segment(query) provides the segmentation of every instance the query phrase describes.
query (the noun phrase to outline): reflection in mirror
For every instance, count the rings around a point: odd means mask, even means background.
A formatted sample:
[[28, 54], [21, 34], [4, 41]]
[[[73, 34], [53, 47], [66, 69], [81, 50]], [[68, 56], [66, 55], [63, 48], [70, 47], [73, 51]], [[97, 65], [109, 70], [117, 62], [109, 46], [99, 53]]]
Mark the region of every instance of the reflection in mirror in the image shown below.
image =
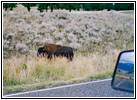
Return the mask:
[[117, 67], [113, 82], [113, 85], [115, 88], [127, 91], [129, 91], [133, 92], [134, 90], [134, 51], [130, 52], [125, 52], [121, 53], [119, 60], [117, 63], [117, 64], [116, 68]]

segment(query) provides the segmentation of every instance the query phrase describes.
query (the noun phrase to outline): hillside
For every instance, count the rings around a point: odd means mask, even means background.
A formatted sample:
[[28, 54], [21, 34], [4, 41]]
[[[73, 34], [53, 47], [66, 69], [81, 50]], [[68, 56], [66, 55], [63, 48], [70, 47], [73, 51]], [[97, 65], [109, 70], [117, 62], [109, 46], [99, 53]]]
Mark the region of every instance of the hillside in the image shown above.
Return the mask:
[[42, 13], [39, 12], [36, 7], [32, 7], [29, 13], [27, 10], [28, 9], [21, 5], [19, 5], [11, 11], [7, 10], [7, 11], [3, 10], [3, 43], [4, 57], [7, 57], [22, 54], [28, 54], [35, 55], [37, 51], [38, 47], [42, 46], [45, 43], [51, 43], [63, 45], [72, 47], [73, 48], [77, 51], [90, 52], [104, 52], [106, 53], [115, 49], [121, 49], [119, 50], [129, 49], [133, 49], [134, 47], [134, 16], [133, 11], [121, 11], [123, 12], [117, 11], [74, 11], [70, 12], [66, 10], [55, 10], [52, 12], [48, 11], [48, 12], [45, 11]]

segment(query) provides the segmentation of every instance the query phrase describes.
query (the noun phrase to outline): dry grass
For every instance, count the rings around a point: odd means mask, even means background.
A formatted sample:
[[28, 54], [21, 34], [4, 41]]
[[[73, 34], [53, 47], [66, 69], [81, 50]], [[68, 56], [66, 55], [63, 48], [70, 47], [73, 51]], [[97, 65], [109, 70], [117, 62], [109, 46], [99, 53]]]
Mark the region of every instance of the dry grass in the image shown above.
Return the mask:
[[50, 61], [49, 60], [45, 58], [29, 57], [22, 57], [20, 58], [14, 57], [10, 59], [4, 59], [3, 68], [3, 84], [5, 88], [11, 86], [15, 86], [23, 84], [31, 84], [43, 82], [47, 82], [46, 83], [54, 81], [66, 81], [71, 80], [77, 78], [84, 77], [97, 78], [96, 76], [106, 75], [104, 76], [108, 78], [107, 73], [111, 73], [114, 71], [114, 67], [119, 51], [116, 50], [116, 51], [110, 53], [104, 54], [106, 55], [101, 55], [97, 53], [92, 54], [90, 53], [85, 56], [79, 53], [77, 54], [75, 54], [73, 61], [69, 61], [65, 58], [55, 58]]
[[109, 53], [105, 55], [101, 55], [96, 53], [92, 54], [88, 54], [87, 56], [83, 56], [82, 54], [76, 54], [72, 62], [67, 60], [66, 58], [56, 58], [50, 61], [49, 60], [45, 58], [29, 57], [24, 57], [18, 58], [14, 57], [10, 59], [4, 59], [3, 72], [4, 72], [3, 76], [4, 78], [4, 85], [6, 85], [5, 82], [8, 82], [14, 79], [15, 80], [19, 82], [23, 81], [27, 81], [27, 83], [40, 82], [42, 78], [43, 79], [46, 81], [57, 80], [69, 80], [69, 79], [81, 77], [86, 76], [94, 76], [99, 74], [108, 72], [113, 71], [115, 62], [117, 57], [117, 52], [112, 52], [114, 53]]

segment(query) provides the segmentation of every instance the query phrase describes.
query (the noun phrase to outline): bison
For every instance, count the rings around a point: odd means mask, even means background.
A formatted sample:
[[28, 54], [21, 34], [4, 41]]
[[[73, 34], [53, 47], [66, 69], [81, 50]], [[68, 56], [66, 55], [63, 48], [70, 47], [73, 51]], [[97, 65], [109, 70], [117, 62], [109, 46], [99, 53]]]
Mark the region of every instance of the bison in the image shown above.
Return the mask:
[[57, 57], [55, 56], [59, 57], [57, 56], [62, 56], [63, 58], [63, 56], [70, 60], [74, 59], [73, 58], [74, 53], [73, 55], [73, 49], [70, 47], [62, 46], [54, 44], [44, 44], [44, 46], [39, 48], [38, 51], [38, 55], [41, 54], [44, 56], [44, 55], [48, 55], [47, 56], [48, 59], [52, 59], [53, 56]]

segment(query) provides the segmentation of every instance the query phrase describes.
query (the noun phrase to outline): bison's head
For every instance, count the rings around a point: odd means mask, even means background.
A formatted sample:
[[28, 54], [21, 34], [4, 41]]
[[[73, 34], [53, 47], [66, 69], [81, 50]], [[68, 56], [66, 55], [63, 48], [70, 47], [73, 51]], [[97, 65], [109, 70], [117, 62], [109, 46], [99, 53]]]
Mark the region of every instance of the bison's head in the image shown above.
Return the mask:
[[40, 55], [44, 56], [46, 53], [46, 51], [44, 47], [39, 47], [38, 50], [37, 56], [41, 56]]

